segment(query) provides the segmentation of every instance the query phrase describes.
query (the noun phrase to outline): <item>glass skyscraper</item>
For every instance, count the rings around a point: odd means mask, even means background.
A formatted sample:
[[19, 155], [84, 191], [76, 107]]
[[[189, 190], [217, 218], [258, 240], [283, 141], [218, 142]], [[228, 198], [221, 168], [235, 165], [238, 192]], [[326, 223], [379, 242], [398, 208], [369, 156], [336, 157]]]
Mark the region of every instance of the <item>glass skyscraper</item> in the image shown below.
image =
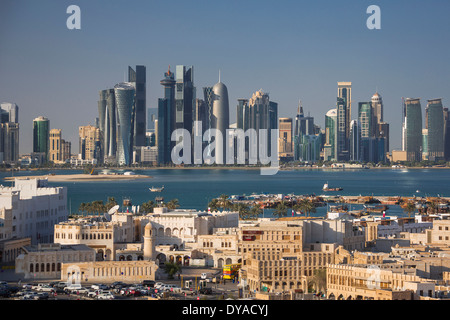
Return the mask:
[[33, 152], [38, 153], [45, 153], [46, 158], [48, 156], [49, 148], [49, 120], [41, 115], [40, 117], [33, 119]]
[[428, 131], [428, 157], [430, 161], [443, 160], [444, 158], [444, 122], [442, 100], [440, 99], [433, 99], [428, 101], [426, 109], [426, 128]]
[[421, 108], [420, 99], [407, 98], [404, 104], [404, 108], [403, 115], [404, 113], [403, 124], [403, 146], [406, 153], [407, 161], [422, 161], [422, 154], [421, 156], [422, 149], [422, 112]]
[[131, 147], [136, 146], [145, 146], [146, 120], [146, 67], [142, 65], [137, 65], [135, 70], [129, 66], [128, 69], [128, 81], [134, 85], [135, 89], [135, 100], [132, 112], [132, 123], [133, 129], [132, 134], [133, 138]]
[[117, 84], [114, 88], [117, 113], [118, 134], [117, 157], [117, 161], [119, 165], [129, 165], [131, 162], [131, 151], [130, 149], [133, 129], [132, 124], [132, 111], [134, 103], [135, 93], [134, 84], [127, 82]]
[[325, 116], [325, 132], [324, 155], [324, 161], [331, 161], [336, 160], [336, 138], [337, 128], [336, 130], [337, 124], [337, 109], [330, 109]]
[[167, 164], [171, 162], [171, 152], [173, 144], [171, 140], [171, 135], [175, 127], [175, 86], [176, 82], [174, 78], [174, 73], [170, 71], [170, 66], [168, 70], [164, 75], [164, 79], [160, 80], [160, 84], [164, 86], [164, 98], [158, 99], [158, 119], [157, 128], [158, 136], [157, 134], [158, 144], [158, 164]]

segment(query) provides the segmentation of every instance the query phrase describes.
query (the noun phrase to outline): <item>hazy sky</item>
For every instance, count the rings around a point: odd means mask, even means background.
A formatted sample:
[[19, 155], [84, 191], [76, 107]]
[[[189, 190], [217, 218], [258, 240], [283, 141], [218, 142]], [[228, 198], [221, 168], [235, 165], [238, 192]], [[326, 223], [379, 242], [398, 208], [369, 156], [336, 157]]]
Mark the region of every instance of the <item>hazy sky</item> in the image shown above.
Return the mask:
[[[72, 153], [78, 153], [78, 126], [93, 124], [97, 113], [98, 91], [123, 81], [127, 67], [141, 64], [147, 66], [147, 107], [156, 107], [158, 98], [163, 97], [163, 89], [159, 82], [169, 65], [193, 65], [197, 97], [203, 98], [201, 87], [215, 85], [221, 69], [221, 81], [228, 86], [231, 122], [235, 122], [235, 111], [238, 98], [249, 98], [255, 90], [263, 89], [279, 106], [279, 117], [294, 117], [301, 98], [305, 112], [315, 117], [315, 122], [323, 128], [325, 113], [335, 107], [338, 81], [351, 81], [353, 85], [353, 107], [352, 118], [356, 118], [357, 102], [370, 100], [377, 88], [384, 101], [385, 119], [391, 126], [391, 148], [400, 149], [401, 97], [421, 97], [423, 110], [427, 99], [442, 98], [445, 106], [449, 100], [450, 68], [450, 1], [379, 1], [349, 0], [311, 1], [289, 0], [270, 1], [258, 0], [133, 1], [99, 0], [82, 1], [0, 0], [0, 102], [16, 102], [19, 107], [20, 137], [20, 153], [32, 152], [32, 120], [41, 115], [49, 118], [51, 128], [62, 128], [63, 138], [72, 142]], [[70, 30], [66, 28], [67, 6], [75, 4], [81, 8], [81, 30]], [[381, 30], [368, 30], [366, 8], [373, 3], [381, 8]]]

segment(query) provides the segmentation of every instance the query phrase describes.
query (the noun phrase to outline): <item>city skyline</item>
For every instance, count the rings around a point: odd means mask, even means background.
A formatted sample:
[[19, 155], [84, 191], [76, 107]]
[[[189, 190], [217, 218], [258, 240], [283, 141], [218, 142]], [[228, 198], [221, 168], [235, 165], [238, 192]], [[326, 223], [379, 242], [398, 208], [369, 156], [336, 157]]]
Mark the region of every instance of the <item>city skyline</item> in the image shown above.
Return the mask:
[[[299, 99], [306, 115], [311, 115], [321, 128], [325, 128], [325, 114], [335, 105], [337, 82], [352, 81], [352, 120], [358, 118], [355, 110], [357, 103], [367, 101], [377, 92], [382, 96], [384, 105], [384, 120], [391, 124], [391, 149], [401, 149], [401, 97], [421, 98], [423, 117], [427, 100], [441, 98], [445, 108], [448, 100], [449, 65], [444, 63], [450, 48], [441, 37], [450, 27], [445, 15], [450, 7], [448, 3], [412, 1], [406, 4], [377, 1], [382, 13], [381, 30], [369, 30], [366, 26], [368, 1], [355, 4], [348, 1], [337, 3], [327, 1], [316, 4], [311, 2], [283, 3], [256, 2], [198, 3], [194, 7], [178, 0], [170, 4], [135, 1], [127, 4], [113, 1], [107, 3], [80, 1], [76, 3], [81, 9], [81, 30], [66, 29], [67, 8], [71, 3], [65, 1], [13, 2], [4, 0], [0, 6], [0, 34], [3, 44], [0, 50], [0, 101], [17, 103], [21, 111], [20, 154], [32, 152], [32, 120], [41, 116], [49, 118], [51, 128], [61, 128], [66, 139], [76, 146], [78, 139], [78, 127], [96, 123], [98, 91], [126, 80], [127, 66], [144, 65], [147, 69], [147, 108], [157, 108], [157, 100], [165, 95], [159, 82], [168, 65], [192, 65], [195, 69], [195, 85], [198, 97], [202, 96], [201, 88], [215, 85], [221, 69], [221, 81], [228, 87], [230, 106], [230, 123], [235, 122], [238, 99], [249, 99], [253, 92], [263, 88], [279, 106], [279, 117], [295, 117]], [[121, 42], [107, 41], [109, 33]], [[407, 43], [417, 43], [414, 50], [408, 50]], [[130, 33], [128, 28], [137, 28], [141, 32]], [[124, 21], [132, 21], [126, 29]], [[139, 12], [133, 9], [139, 5]]]

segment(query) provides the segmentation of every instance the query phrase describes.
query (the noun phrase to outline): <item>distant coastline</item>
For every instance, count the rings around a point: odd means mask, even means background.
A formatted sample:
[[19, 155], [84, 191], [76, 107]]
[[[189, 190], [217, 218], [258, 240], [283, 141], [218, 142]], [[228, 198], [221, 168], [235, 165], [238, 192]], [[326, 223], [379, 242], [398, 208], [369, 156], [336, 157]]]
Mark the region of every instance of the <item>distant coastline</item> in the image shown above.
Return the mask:
[[70, 174], [66, 175], [64, 174], [60, 175], [52, 174], [47, 175], [25, 176], [17, 176], [5, 177], [4, 180], [11, 181], [17, 178], [20, 179], [48, 179], [48, 181], [56, 182], [79, 181], [100, 181], [123, 180], [127, 180], [148, 179], [153, 177], [145, 175], [128, 175], [106, 174], [93, 175], [87, 174]]

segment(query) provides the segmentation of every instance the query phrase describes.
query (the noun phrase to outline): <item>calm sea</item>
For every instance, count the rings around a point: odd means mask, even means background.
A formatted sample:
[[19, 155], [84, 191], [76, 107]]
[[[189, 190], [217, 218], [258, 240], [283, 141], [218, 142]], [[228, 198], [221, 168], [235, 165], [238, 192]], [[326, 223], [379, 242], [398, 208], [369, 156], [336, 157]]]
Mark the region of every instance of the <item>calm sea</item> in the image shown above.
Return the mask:
[[[342, 187], [344, 190], [327, 194], [344, 195], [362, 195], [437, 196], [450, 196], [450, 170], [444, 169], [376, 169], [343, 170], [339, 169], [307, 169], [288, 171], [279, 171], [275, 176], [261, 176], [259, 170], [217, 169], [158, 169], [154, 170], [133, 170], [137, 174], [146, 174], [153, 178], [130, 181], [86, 182], [49, 182], [49, 186], [64, 186], [68, 188], [68, 207], [72, 213], [76, 213], [81, 203], [97, 200], [107, 201], [108, 197], [114, 197], [120, 203], [125, 199], [130, 199], [135, 206], [159, 196], [163, 196], [165, 202], [175, 198], [179, 200], [180, 208], [206, 210], [210, 200], [223, 194], [230, 195], [259, 193], [292, 194], [300, 195], [313, 194], [319, 195], [325, 194], [322, 190], [324, 183], [328, 183], [331, 187]], [[53, 172], [46, 170], [41, 171], [32, 171], [14, 172], [14, 176], [27, 175], [43, 175]], [[405, 215], [400, 207], [392, 206], [388, 211], [389, 215]], [[164, 191], [160, 193], [153, 193], [148, 190], [151, 186], [158, 187], [165, 186]], [[58, 174], [82, 173], [82, 171], [68, 170], [52, 171]], [[311, 216], [323, 216], [326, 212], [326, 207], [321, 207]], [[0, 174], [3, 185], [11, 185], [11, 182], [2, 179], [6, 176], [12, 176], [11, 172]], [[264, 215], [267, 217], [271, 216], [271, 210], [265, 210]], [[351, 208], [358, 209], [358, 205]]]

